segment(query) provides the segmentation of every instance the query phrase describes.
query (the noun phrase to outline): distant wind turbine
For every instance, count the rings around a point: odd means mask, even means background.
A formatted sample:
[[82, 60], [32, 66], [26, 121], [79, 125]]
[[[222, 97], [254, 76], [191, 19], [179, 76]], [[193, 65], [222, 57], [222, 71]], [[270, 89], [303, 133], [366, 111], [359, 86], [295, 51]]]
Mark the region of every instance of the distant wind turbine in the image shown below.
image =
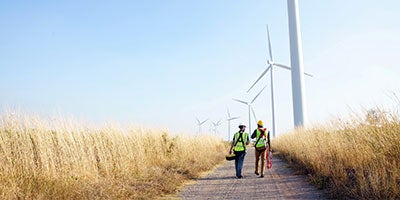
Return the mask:
[[[241, 100], [235, 99], [233, 99], [233, 100], [244, 104], [248, 106], [248, 110], [249, 122], [248, 127], [249, 125], [249, 132], [253, 131], [251, 129], [251, 113], [250, 113], [252, 109], [252, 105], [253, 103], [265, 88], [267, 86], [264, 86], [260, 92], [255, 96], [251, 102], [246, 102]], [[255, 116], [254, 109], [253, 111], [253, 115]]]
[[218, 122], [212, 122], [212, 129], [214, 133], [215, 136], [217, 132], [217, 127], [221, 125], [222, 123], [220, 119]]
[[[273, 130], [272, 133], [273, 137], [275, 137], [276, 131], [275, 110], [275, 99], [274, 95], [273, 76], [273, 70], [274, 66], [276, 66], [284, 69], [291, 70], [291, 68], [285, 65], [277, 63], [275, 63], [273, 59], [271, 43], [270, 38], [269, 29], [267, 24], [268, 50], [269, 48], [269, 60], [268, 58], [267, 63], [268, 67], [253, 84], [248, 90], [247, 92], [249, 92], [265, 74], [269, 71], [270, 71], [271, 98], [272, 106], [272, 126]], [[312, 77], [313, 75], [307, 73], [303, 73], [306, 75]]]
[[231, 117], [231, 115], [229, 109], [230, 108], [227, 108], [227, 112], [228, 118], [227, 117], [228, 125], [228, 141], [230, 141], [230, 122], [233, 120], [240, 118], [241, 117]]
[[207, 119], [201, 122], [200, 121], [197, 117], [196, 119], [198, 123], [197, 125], [199, 126], [199, 133], [201, 133], [201, 126], [207, 121], [209, 120]]

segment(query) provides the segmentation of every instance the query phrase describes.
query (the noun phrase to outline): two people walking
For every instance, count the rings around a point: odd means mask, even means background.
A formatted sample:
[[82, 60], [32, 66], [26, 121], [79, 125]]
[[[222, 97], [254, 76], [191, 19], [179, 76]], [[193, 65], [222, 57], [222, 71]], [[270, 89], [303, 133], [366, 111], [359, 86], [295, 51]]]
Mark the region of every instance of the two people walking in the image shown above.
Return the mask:
[[[257, 124], [257, 129], [255, 129], [251, 136], [251, 139], [256, 139], [254, 144], [255, 148], [255, 174], [260, 176], [261, 178], [264, 177], [265, 171], [265, 162], [266, 160], [270, 163], [267, 156], [267, 152], [271, 151], [270, 139], [269, 132], [266, 128], [263, 128], [263, 123], [260, 119]], [[242, 172], [243, 164], [246, 153], [246, 145], [250, 144], [249, 138], [249, 134], [245, 132], [246, 125], [240, 123], [239, 128], [240, 130], [236, 133], [234, 135], [229, 152], [229, 154], [232, 154], [232, 149], [236, 156], [235, 158], [235, 162], [236, 178], [243, 178]], [[259, 165], [261, 159], [261, 165], [259, 171]]]

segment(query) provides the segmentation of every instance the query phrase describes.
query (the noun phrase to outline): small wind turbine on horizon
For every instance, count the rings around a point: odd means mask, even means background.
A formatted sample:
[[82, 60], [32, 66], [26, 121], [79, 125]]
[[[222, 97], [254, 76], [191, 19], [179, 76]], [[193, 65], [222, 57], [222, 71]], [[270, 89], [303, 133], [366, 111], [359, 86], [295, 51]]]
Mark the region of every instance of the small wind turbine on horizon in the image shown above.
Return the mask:
[[233, 99], [233, 100], [238, 102], [241, 103], [242, 103], [248, 106], [248, 110], [249, 122], [248, 127], [249, 125], [249, 132], [253, 131], [251, 129], [251, 109], [255, 118], [255, 114], [253, 109], [252, 106], [253, 103], [266, 87], [265, 85], [258, 94], [254, 97], [252, 101], [248, 102], [242, 101], [243, 100]]
[[[275, 63], [273, 57], [269, 31], [268, 24], [267, 27], [268, 46], [269, 52], [269, 60], [268, 58], [267, 63], [268, 67], [253, 84], [248, 90], [247, 92], [249, 92], [265, 74], [269, 71], [270, 71], [270, 77], [271, 93], [272, 113], [272, 126], [273, 130], [272, 133], [273, 137], [275, 137], [276, 131], [275, 110], [275, 100], [274, 96], [273, 77], [273, 70], [274, 66], [276, 66], [290, 71], [292, 69], [291, 68], [285, 65], [277, 63]], [[313, 75], [307, 73], [303, 73], [308, 76], [313, 77]]]
[[228, 118], [227, 117], [228, 125], [228, 141], [230, 141], [230, 122], [233, 120], [240, 118], [241, 117], [231, 117], [231, 115], [229, 109], [230, 108], [227, 108], [227, 112]]
[[207, 119], [201, 122], [197, 117], [196, 119], [198, 123], [197, 124], [199, 127], [199, 135], [201, 132], [201, 126], [207, 121], [209, 120]]
[[222, 123], [220, 119], [218, 122], [212, 122], [212, 130], [214, 133], [215, 136], [217, 133], [217, 127], [221, 125]]

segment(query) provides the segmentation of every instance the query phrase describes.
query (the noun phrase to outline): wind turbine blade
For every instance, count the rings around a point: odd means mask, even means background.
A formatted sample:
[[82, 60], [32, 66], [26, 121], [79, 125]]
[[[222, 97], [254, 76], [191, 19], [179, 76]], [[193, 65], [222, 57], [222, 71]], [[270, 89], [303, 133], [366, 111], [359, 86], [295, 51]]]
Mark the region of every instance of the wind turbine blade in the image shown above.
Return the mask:
[[197, 117], [196, 119], [198, 123], [199, 125], [200, 123], [200, 121]]
[[241, 117], [233, 117], [226, 120], [229, 121], [237, 119]]
[[278, 63], [274, 63], [274, 65], [288, 70], [290, 70], [292, 69], [288, 66], [281, 64]]
[[[292, 69], [288, 66], [282, 64], [276, 63], [274, 63], [274, 65], [288, 70], [290, 70]], [[313, 75], [305, 72], [304, 74], [310, 77], [313, 77]]]
[[266, 87], [265, 85], [262, 89], [255, 97], [251, 102], [250, 104], [252, 104], [262, 92]]
[[252, 106], [251, 105], [251, 110], [253, 114], [254, 118], [257, 124], [257, 118], [255, 114], [255, 112]]
[[271, 67], [271, 64], [260, 76], [248, 90], [247, 93], [251, 90], [262, 77], [268, 72]]
[[200, 125], [204, 124], [208, 119], [204, 120], [204, 121], [200, 123]]
[[306, 75], [310, 77], [313, 77], [313, 75], [308, 73], [303, 73]]
[[270, 60], [273, 61], [272, 50], [270, 38], [269, 29], [267, 24], [267, 30], [268, 42], [269, 52]]
[[246, 102], [241, 100], [235, 99], [231, 99], [233, 100], [244, 104], [248, 105], [248, 102]]

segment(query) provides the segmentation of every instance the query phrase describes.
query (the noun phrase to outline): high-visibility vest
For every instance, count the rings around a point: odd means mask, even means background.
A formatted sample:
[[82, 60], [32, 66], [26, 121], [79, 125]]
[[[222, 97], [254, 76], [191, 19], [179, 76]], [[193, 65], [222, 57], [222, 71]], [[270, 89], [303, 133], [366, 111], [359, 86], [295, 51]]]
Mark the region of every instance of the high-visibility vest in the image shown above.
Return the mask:
[[[234, 151], [245, 151], [245, 146], [247, 142], [248, 137], [248, 133], [243, 132], [243, 133], [238, 132], [236, 133], [235, 133], [234, 137], [234, 141], [236, 145], [234, 147]], [[242, 133], [242, 138], [240, 138], [240, 136]], [[243, 143], [242, 141], [243, 139]]]
[[[260, 129], [257, 129], [256, 132], [256, 141], [258, 141], [256, 145], [255, 143], [255, 147], [265, 147], [268, 139], [267, 136], [268, 133], [266, 129], [264, 129], [264, 136], [259, 139], [259, 138], [261, 134], [261, 133]], [[264, 138], [265, 135], [265, 140]]]

